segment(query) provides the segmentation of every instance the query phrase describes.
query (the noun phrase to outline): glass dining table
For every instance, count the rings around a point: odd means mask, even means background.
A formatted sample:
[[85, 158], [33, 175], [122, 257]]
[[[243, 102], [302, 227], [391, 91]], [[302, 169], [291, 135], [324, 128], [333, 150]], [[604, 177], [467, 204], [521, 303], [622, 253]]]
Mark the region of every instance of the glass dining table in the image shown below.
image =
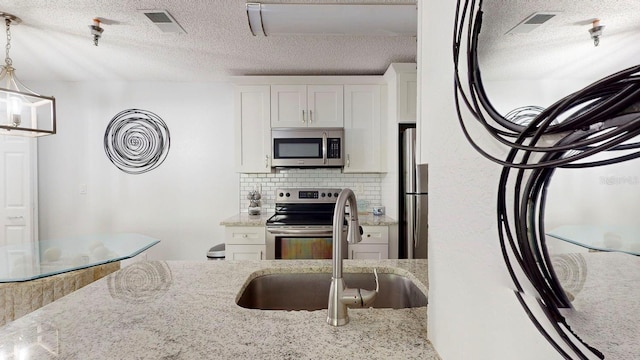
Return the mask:
[[72, 271], [119, 261], [136, 256], [144, 251], [157, 244], [159, 240], [144, 235], [132, 233], [121, 233], [115, 234], [89, 235], [85, 236], [45, 240], [27, 244], [13, 244], [0, 247], [0, 283], [21, 282], [43, 278]]
[[545, 235], [570, 243], [590, 249], [599, 251], [620, 252], [636, 255], [640, 255], [640, 226], [636, 225], [563, 225], [547, 231]]

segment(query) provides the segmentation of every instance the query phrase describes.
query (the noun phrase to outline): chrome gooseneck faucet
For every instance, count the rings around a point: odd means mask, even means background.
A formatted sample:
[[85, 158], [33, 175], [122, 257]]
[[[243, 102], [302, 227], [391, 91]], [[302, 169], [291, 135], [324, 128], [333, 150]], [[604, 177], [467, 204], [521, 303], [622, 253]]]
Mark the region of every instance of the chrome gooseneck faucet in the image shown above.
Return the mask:
[[376, 290], [352, 289], [346, 287], [342, 275], [342, 267], [343, 263], [342, 254], [342, 241], [343, 221], [345, 214], [345, 204], [349, 203], [350, 211], [347, 222], [348, 229], [347, 242], [353, 244], [360, 242], [362, 233], [359, 224], [357, 210], [357, 204], [355, 195], [351, 189], [345, 188], [340, 193], [336, 201], [333, 220], [333, 257], [332, 264], [333, 268], [331, 285], [328, 302], [328, 312], [327, 323], [333, 326], [339, 326], [347, 324], [349, 320], [348, 316], [347, 307], [364, 307], [370, 305], [375, 299], [378, 293], [379, 288], [377, 272], [374, 270], [376, 285]]

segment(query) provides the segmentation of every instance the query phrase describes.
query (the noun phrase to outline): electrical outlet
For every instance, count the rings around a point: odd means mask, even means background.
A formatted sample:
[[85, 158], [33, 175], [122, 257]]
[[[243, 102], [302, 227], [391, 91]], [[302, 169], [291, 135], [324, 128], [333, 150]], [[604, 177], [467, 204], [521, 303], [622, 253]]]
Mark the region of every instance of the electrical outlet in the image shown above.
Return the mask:
[[364, 191], [364, 187], [363, 184], [356, 184], [355, 191], [357, 193], [361, 195]]
[[82, 195], [86, 195], [87, 193], [87, 185], [85, 184], [80, 184], [79, 189], [79, 193]]

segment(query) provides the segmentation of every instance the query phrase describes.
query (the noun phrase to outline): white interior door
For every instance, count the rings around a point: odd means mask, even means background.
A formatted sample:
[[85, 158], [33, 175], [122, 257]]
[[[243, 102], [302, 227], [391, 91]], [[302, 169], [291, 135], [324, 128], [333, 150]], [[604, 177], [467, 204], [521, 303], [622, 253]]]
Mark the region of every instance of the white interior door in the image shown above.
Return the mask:
[[0, 274], [14, 274], [22, 268], [29, 269], [39, 261], [37, 229], [37, 143], [35, 139], [17, 136], [0, 136], [0, 250]]

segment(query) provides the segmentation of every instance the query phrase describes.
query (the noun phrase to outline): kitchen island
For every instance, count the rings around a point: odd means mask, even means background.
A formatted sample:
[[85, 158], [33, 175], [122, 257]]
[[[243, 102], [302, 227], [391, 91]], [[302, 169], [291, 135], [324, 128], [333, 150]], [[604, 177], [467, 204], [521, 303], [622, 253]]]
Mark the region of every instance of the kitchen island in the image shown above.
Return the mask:
[[[204, 262], [158, 261], [137, 262], [68, 295], [0, 328], [0, 358], [44, 359], [340, 359], [357, 356], [372, 359], [439, 359], [427, 337], [427, 307], [404, 309], [349, 309], [350, 323], [341, 327], [333, 327], [326, 324], [327, 311], [268, 311], [242, 308], [235, 303], [244, 286], [252, 279], [261, 275], [272, 273], [331, 272], [331, 263], [327, 260], [269, 261], [225, 261]], [[427, 295], [427, 260], [344, 260], [344, 272], [371, 272], [374, 267], [380, 272], [394, 273], [408, 277]]]

